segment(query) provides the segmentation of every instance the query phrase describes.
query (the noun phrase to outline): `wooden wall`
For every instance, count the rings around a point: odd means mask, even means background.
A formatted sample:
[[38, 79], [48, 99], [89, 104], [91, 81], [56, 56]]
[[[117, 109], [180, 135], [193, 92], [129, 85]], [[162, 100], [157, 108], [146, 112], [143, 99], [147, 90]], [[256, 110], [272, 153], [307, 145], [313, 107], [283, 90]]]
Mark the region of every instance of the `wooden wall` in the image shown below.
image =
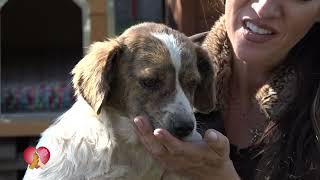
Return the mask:
[[91, 29], [91, 42], [104, 40], [107, 34], [108, 34], [107, 29], [107, 18], [108, 20], [106, 13], [107, 15], [106, 9], [107, 11], [107, 0], [87, 0], [88, 4], [89, 2], [90, 9]]

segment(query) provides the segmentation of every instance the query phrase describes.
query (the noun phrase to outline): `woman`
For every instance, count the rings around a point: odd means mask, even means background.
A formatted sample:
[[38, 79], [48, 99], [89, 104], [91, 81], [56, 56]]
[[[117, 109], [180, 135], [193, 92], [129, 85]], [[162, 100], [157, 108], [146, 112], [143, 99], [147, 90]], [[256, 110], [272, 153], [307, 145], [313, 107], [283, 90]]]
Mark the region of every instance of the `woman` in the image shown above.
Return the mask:
[[202, 44], [207, 50], [214, 63], [216, 71], [217, 104], [215, 111], [208, 116], [198, 114], [202, 127], [211, 128], [205, 132], [202, 142], [183, 142], [175, 138], [163, 129], [152, 130], [147, 120], [140, 116], [134, 119], [141, 141], [154, 157], [161, 164], [169, 171], [180, 173], [198, 180], [231, 179], [320, 179], [320, 116], [320, 56], [318, 44], [320, 39], [320, 0], [225, 0], [225, 14], [213, 27]]

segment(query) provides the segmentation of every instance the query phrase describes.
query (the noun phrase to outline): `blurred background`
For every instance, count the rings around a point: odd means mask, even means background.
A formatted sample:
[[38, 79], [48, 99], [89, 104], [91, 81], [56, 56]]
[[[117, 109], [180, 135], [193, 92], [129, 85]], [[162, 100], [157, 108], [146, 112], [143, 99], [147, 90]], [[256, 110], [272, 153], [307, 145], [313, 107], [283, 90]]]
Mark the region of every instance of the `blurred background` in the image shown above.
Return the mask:
[[148, 21], [163, 23], [188, 35], [192, 35], [201, 32], [208, 31], [217, 19], [220, 12], [217, 7], [216, 0], [0, 0], [1, 43], [0, 84], [1, 99], [0, 108], [0, 180], [12, 180], [21, 179], [27, 166], [23, 159], [23, 150], [30, 145], [35, 146], [41, 132], [58, 116], [71, 106], [74, 101], [73, 92], [70, 82], [70, 72], [72, 68], [83, 56], [87, 48], [92, 42], [104, 40], [118, 35], [131, 25], [141, 22]]

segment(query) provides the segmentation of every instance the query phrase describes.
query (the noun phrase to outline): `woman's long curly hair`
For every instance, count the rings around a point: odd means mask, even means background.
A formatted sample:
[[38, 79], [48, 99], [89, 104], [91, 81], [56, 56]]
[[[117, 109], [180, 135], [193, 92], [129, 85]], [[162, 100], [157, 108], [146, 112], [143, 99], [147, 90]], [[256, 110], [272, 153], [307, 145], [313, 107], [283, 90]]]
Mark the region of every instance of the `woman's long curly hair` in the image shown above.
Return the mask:
[[320, 54], [319, 50], [320, 34], [320, 24], [316, 23], [307, 34], [290, 52], [287, 59], [293, 63], [297, 73], [298, 77], [296, 98], [293, 105], [277, 124], [270, 123], [269, 130], [265, 132], [260, 142], [262, 156], [259, 162], [256, 179], [269, 179], [273, 180], [284, 179], [320, 179], [320, 92]]
[[[259, 150], [259, 155], [252, 158], [260, 158], [257, 166], [255, 179], [259, 180], [269, 179], [267, 180], [293, 179], [320, 180], [320, 47], [320, 23], [316, 23], [309, 31], [306, 35], [290, 52], [287, 59], [293, 63], [298, 75], [297, 90], [295, 102], [285, 115], [281, 119], [278, 123], [271, 122], [256, 145]], [[223, 13], [225, 0], [216, 0], [214, 8], [217, 12]]]

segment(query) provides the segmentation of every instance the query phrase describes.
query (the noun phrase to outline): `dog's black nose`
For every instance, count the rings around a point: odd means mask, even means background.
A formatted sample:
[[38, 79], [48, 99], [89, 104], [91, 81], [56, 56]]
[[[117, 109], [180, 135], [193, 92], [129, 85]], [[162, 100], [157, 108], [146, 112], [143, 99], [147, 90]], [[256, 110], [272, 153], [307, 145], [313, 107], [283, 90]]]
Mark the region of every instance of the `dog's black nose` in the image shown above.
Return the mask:
[[194, 127], [194, 122], [192, 121], [187, 121], [179, 120], [175, 120], [177, 121], [173, 121], [173, 133], [176, 137], [181, 138], [182, 138], [189, 135], [193, 131]]

